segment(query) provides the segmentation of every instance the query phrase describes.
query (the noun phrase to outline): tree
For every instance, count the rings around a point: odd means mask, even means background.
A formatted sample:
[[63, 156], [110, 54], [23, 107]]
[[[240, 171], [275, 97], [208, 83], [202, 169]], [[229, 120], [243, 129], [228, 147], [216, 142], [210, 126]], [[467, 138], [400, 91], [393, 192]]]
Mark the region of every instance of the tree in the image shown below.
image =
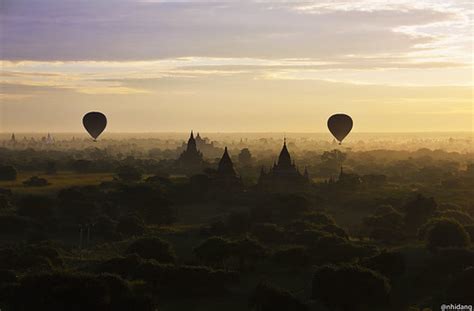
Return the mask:
[[170, 243], [159, 238], [155, 237], [144, 237], [136, 240], [126, 249], [125, 254], [132, 254], [136, 253], [141, 257], [147, 259], [154, 259], [162, 263], [172, 263], [176, 261], [176, 256], [172, 247]]
[[224, 266], [224, 261], [230, 257], [231, 255], [232, 242], [224, 238], [220, 237], [211, 237], [204, 241], [199, 246], [194, 249], [194, 253], [199, 260], [205, 264], [213, 266]]
[[453, 247], [467, 247], [470, 243], [470, 238], [464, 227], [457, 222], [451, 219], [439, 219], [433, 222], [427, 232], [426, 238], [427, 248], [434, 250], [438, 248]]
[[160, 188], [157, 188], [150, 184], [143, 184], [130, 184], [122, 185], [117, 192], [113, 193], [118, 205], [130, 213], [135, 213], [141, 216], [147, 223], [156, 224], [172, 224], [176, 219], [176, 212], [171, 203], [165, 196]]
[[474, 219], [467, 213], [462, 211], [456, 210], [444, 210], [446, 211], [442, 211], [437, 214], [438, 217], [451, 218], [463, 225], [467, 225], [472, 224], [474, 223]]
[[174, 265], [158, 263], [152, 260], [146, 260], [131, 269], [132, 279], [139, 279], [145, 281], [147, 286], [154, 293], [159, 294], [158, 298], [168, 299], [173, 298], [179, 300], [185, 299], [189, 297], [195, 297], [202, 299], [204, 296], [215, 297], [226, 292], [228, 283], [235, 283], [239, 276], [234, 272], [230, 272], [221, 270], [215, 270], [208, 267], [200, 266]]
[[377, 310], [388, 305], [389, 301], [390, 286], [387, 278], [372, 270], [355, 265], [350, 265], [332, 266], [319, 267], [314, 274], [312, 285], [312, 298], [317, 299], [331, 310], [353, 311], [362, 310]]
[[133, 273], [133, 269], [135, 269], [146, 260], [142, 258], [137, 254], [135, 253], [122, 257], [118, 257], [112, 258], [100, 263], [95, 271], [102, 273], [110, 273], [118, 275], [124, 278], [130, 278]]
[[286, 239], [284, 230], [277, 225], [272, 223], [256, 223], [251, 227], [251, 231], [252, 235], [260, 241], [264, 243], [272, 244], [276, 244], [280, 243]]
[[437, 209], [437, 204], [432, 196], [429, 198], [422, 195], [423, 194], [418, 194], [414, 199], [410, 201], [404, 206], [405, 214], [405, 223], [409, 232], [413, 234], [416, 233], [420, 226], [425, 223], [427, 219], [434, 215]]
[[239, 266], [240, 270], [244, 270], [247, 264], [253, 263], [259, 259], [265, 257], [266, 251], [264, 247], [257, 241], [250, 238], [246, 237], [234, 243], [232, 249], [232, 255], [239, 260]]
[[377, 271], [386, 276], [392, 278], [399, 276], [403, 274], [405, 270], [405, 261], [402, 253], [398, 252], [391, 252], [384, 250], [383, 252], [375, 256], [365, 259], [361, 261], [361, 265], [373, 270]]
[[278, 263], [284, 265], [288, 265], [295, 268], [308, 266], [307, 265], [310, 263], [311, 259], [310, 255], [306, 247], [298, 246], [283, 249], [276, 251], [273, 255], [273, 260]]
[[57, 172], [57, 163], [54, 161], [48, 161], [46, 164], [45, 174], [46, 173], [48, 175], [55, 175]]
[[0, 194], [0, 210], [3, 209], [9, 208], [11, 206], [9, 198], [5, 195], [4, 194]]
[[36, 219], [45, 219], [50, 217], [54, 215], [53, 202], [49, 197], [36, 195], [27, 195], [20, 200], [18, 206], [18, 215], [23, 216], [30, 217]]
[[474, 224], [470, 224], [472, 225], [465, 225], [464, 227], [467, 233], [469, 234], [471, 241], [474, 241]]
[[142, 219], [139, 217], [135, 215], [127, 215], [129, 216], [124, 216], [119, 219], [119, 222], [116, 229], [118, 233], [120, 233], [126, 235], [135, 236], [142, 235], [145, 231], [145, 225]]
[[115, 310], [119, 311], [132, 310], [136, 310], [151, 311], [155, 309], [152, 303], [144, 297], [139, 297], [134, 294], [128, 284], [124, 280], [117, 276], [111, 275], [100, 275], [96, 276], [91, 274], [68, 272], [51, 272], [49, 273], [28, 274], [22, 278], [19, 285], [13, 289], [11, 294], [7, 299], [7, 310], [46, 310], [51, 311], [74, 310]]
[[63, 267], [63, 262], [57, 249], [53, 247], [45, 245], [33, 245], [31, 246], [14, 246], [0, 249], [0, 269], [11, 269], [17, 271], [46, 271], [50, 270], [54, 267]]
[[241, 235], [246, 233], [249, 229], [251, 223], [249, 215], [247, 212], [233, 212], [227, 216], [227, 226], [229, 233], [237, 235]]
[[301, 302], [293, 295], [287, 291], [286, 291], [266, 282], [262, 282], [257, 285], [255, 290], [249, 300], [249, 305], [251, 310], [262, 311], [304, 311], [309, 310], [308, 306]]
[[3, 181], [13, 181], [17, 179], [17, 171], [15, 168], [15, 167], [8, 165], [0, 165], [0, 180]]
[[271, 208], [271, 217], [273, 221], [286, 222], [302, 217], [304, 214], [309, 212], [311, 208], [311, 205], [308, 199], [304, 196], [296, 194], [275, 194], [277, 195], [272, 195], [267, 203]]
[[94, 228], [95, 233], [96, 233], [106, 239], [113, 238], [117, 236], [116, 232], [117, 222], [113, 220], [109, 217], [106, 215], [100, 215], [96, 220], [96, 222]]
[[321, 264], [332, 263], [349, 262], [353, 260], [373, 256], [378, 250], [373, 246], [359, 245], [353, 242], [335, 235], [331, 235], [325, 234], [320, 237], [310, 249], [312, 253], [313, 260]]
[[87, 186], [85, 187], [75, 187], [63, 189], [58, 193], [59, 205], [58, 213], [62, 216], [61, 217], [70, 221], [75, 224], [83, 224], [92, 222], [100, 213], [100, 208], [99, 203], [102, 202], [102, 197], [97, 187], [93, 186]]
[[346, 154], [336, 149], [330, 151], [326, 151], [320, 156], [321, 162], [319, 166], [319, 173], [323, 176], [328, 177], [336, 175], [339, 171], [346, 158]]
[[16, 273], [12, 270], [2, 269], [0, 269], [0, 289], [5, 285], [11, 283], [16, 283], [17, 281], [17, 277]]
[[253, 159], [251, 154], [248, 148], [245, 148], [241, 150], [238, 156], [239, 164], [243, 166], [247, 166], [251, 165]]
[[335, 223], [334, 219], [330, 216], [324, 213], [320, 212], [308, 212], [310, 213], [305, 213], [302, 218], [306, 221], [310, 222], [317, 225], [335, 225]]
[[390, 207], [386, 209], [380, 207], [375, 211], [375, 215], [371, 215], [363, 219], [363, 224], [368, 236], [373, 239], [379, 241], [386, 243], [394, 243], [400, 241], [404, 236], [403, 230], [404, 218], [402, 214]]
[[71, 166], [74, 171], [78, 173], [86, 173], [90, 172], [92, 167], [93, 167], [93, 162], [88, 160], [80, 159], [78, 160], [76, 160], [71, 163]]
[[461, 273], [456, 276], [452, 281], [447, 290], [446, 297], [447, 295], [447, 301], [454, 301], [460, 304], [471, 305], [474, 300], [473, 285], [474, 287], [474, 267], [471, 266], [467, 268]]
[[132, 182], [141, 180], [142, 176], [142, 172], [137, 168], [133, 166], [129, 165], [124, 165], [120, 167], [119, 167], [117, 171], [117, 175], [120, 180], [127, 182]]

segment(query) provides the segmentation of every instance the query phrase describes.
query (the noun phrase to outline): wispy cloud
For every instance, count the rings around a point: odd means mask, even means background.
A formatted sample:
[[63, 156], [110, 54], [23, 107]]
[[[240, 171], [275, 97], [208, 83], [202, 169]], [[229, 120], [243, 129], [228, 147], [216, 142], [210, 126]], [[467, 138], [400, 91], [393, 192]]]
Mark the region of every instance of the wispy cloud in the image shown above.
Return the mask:
[[[455, 24], [466, 29], [466, 25], [459, 22], [467, 19], [463, 6], [456, 1], [322, 1], [306, 2], [272, 1], [185, 1], [114, 1], [113, 6], [107, 1], [75, 1], [49, 0], [31, 2], [23, 0], [4, 0], [2, 15], [3, 41], [2, 58], [12, 60], [70, 61], [75, 60], [148, 60], [191, 56], [237, 58], [321, 58], [349, 54], [403, 53], [417, 50], [417, 46], [432, 44], [453, 34], [448, 28]], [[422, 26], [445, 22], [448, 27], [439, 32], [422, 31]]]
[[[132, 115], [141, 116], [133, 128], [174, 130], [179, 119], [181, 129], [194, 123], [226, 128], [232, 120], [234, 128], [252, 123], [254, 130], [277, 129], [272, 127], [309, 128], [318, 120], [335, 111], [347, 111], [362, 120], [370, 115], [402, 116], [411, 129], [432, 128], [437, 126], [471, 128], [472, 116], [465, 114], [472, 99], [473, 77], [472, 43], [473, 11], [471, 1], [455, 0], [386, 1], [378, 0], [268, 0], [218, 1], [185, 0], [88, 0], [74, 1], [52, 0], [3, 0], [0, 23], [1, 32], [0, 109], [8, 126], [35, 124], [38, 114], [44, 127], [50, 127], [50, 114], [62, 113], [66, 106], [76, 119], [86, 109], [104, 109], [126, 125]], [[388, 123], [376, 120], [369, 122], [373, 128], [385, 129]], [[167, 118], [157, 125], [153, 111], [157, 115], [166, 114]], [[432, 115], [421, 118], [416, 112], [434, 111]], [[60, 119], [66, 127], [72, 120]], [[272, 110], [272, 118], [261, 118]]]

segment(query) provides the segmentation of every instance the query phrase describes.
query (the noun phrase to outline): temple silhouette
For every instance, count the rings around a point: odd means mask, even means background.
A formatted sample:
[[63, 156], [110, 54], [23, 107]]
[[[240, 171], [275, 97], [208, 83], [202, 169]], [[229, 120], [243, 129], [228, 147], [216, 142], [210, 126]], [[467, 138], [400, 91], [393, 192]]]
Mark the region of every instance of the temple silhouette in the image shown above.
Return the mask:
[[286, 144], [286, 138], [278, 159], [278, 160], [268, 172], [262, 167], [257, 186], [259, 190], [274, 192], [297, 192], [306, 189], [310, 184], [310, 177], [306, 168], [303, 175], [292, 160]]
[[196, 140], [194, 137], [193, 131], [192, 130], [187, 143], [186, 148], [180, 155], [176, 162], [177, 167], [183, 172], [188, 173], [198, 173], [202, 171], [204, 167], [205, 163], [204, 164], [203, 154], [198, 150]]
[[[201, 152], [204, 158], [212, 159], [220, 157], [222, 153], [222, 148], [216, 147], [212, 141], [205, 137], [202, 137], [199, 132], [194, 136], [196, 146], [199, 151], [200, 152]], [[187, 149], [187, 143], [183, 142], [182, 146], [177, 149], [183, 150], [183, 151]]]
[[224, 152], [218, 164], [216, 176], [214, 180], [214, 184], [219, 187], [227, 191], [231, 190], [232, 191], [241, 190], [243, 186], [241, 178], [237, 174], [234, 168], [233, 163], [228, 152], [228, 148], [226, 146]]

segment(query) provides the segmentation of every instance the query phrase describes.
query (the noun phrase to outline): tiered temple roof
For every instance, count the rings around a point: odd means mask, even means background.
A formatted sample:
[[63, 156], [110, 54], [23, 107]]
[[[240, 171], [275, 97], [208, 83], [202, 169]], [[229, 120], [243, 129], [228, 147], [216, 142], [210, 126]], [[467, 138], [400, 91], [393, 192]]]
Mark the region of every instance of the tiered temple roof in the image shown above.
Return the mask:
[[258, 183], [258, 185], [261, 190], [270, 191], [293, 192], [303, 190], [310, 184], [310, 180], [308, 172], [306, 168], [304, 174], [301, 174], [298, 168], [292, 160], [286, 144], [286, 138], [285, 140], [282, 149], [278, 158], [278, 162], [274, 163], [273, 167], [267, 173], [263, 167], [262, 168]]

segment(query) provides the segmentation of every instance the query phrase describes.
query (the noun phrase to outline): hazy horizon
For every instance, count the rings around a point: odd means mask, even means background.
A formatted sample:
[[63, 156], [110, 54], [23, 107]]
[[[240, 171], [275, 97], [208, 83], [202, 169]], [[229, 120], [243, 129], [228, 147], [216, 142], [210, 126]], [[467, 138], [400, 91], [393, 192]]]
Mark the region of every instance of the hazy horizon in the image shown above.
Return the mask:
[[[289, 131], [285, 132], [281, 131], [193, 131], [195, 135], [199, 132], [201, 135], [214, 134], [278, 134], [284, 135], [287, 134], [293, 135], [302, 134], [317, 134], [332, 135], [326, 131], [319, 131], [295, 132]], [[376, 131], [372, 132], [352, 131], [350, 135], [359, 134], [427, 134], [432, 133], [436, 134], [439, 133], [467, 134], [474, 135], [473, 131], [456, 131], [400, 131], [399, 132], [393, 131]], [[0, 131], [0, 134], [4, 135], [9, 134], [43, 134], [47, 133], [54, 134], [80, 134], [89, 137], [89, 133], [82, 131], [7, 131]], [[122, 131], [107, 131], [100, 135], [113, 134], [184, 134], [189, 135], [191, 131]]]

